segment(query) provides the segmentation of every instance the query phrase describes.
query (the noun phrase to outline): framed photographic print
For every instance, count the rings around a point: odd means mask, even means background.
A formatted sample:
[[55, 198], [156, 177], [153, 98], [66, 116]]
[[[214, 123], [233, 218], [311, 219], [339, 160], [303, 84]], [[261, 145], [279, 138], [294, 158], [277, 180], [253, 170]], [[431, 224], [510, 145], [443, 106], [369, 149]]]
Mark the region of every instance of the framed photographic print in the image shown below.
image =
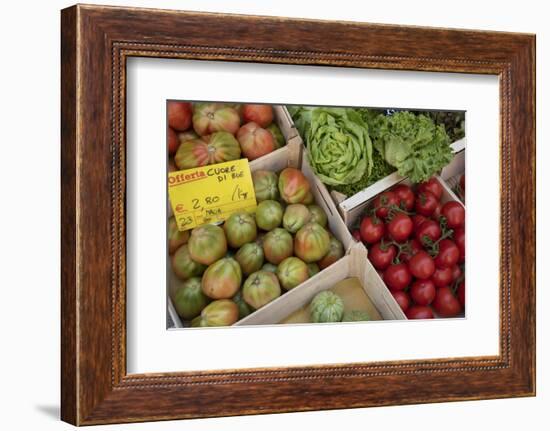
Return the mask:
[[526, 396], [535, 395], [535, 39], [534, 35], [80, 5], [62, 10], [62, 420], [80, 425]]

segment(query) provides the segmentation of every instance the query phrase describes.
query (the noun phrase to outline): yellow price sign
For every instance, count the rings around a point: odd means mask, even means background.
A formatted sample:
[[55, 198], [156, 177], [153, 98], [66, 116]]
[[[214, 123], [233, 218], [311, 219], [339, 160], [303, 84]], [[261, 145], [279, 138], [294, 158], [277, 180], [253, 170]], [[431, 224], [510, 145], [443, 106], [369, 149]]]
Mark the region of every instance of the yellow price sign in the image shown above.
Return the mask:
[[247, 158], [228, 162], [169, 173], [168, 180], [168, 188], [170, 200], [178, 228], [181, 232], [206, 223], [222, 222], [233, 213], [239, 210], [253, 212], [256, 208], [256, 201], [250, 169]]

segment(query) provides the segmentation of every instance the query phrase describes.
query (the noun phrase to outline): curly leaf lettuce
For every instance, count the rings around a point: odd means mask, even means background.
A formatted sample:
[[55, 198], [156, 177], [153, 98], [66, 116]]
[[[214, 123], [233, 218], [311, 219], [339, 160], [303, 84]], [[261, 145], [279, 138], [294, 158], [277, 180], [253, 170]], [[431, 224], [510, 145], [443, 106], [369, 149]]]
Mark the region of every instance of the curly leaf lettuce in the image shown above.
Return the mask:
[[320, 107], [311, 110], [311, 120], [306, 135], [306, 142], [309, 153], [309, 163], [316, 174], [325, 184], [333, 185], [351, 184], [357, 182], [364, 176], [370, 176], [372, 165], [372, 143], [368, 133], [368, 126], [363, 120], [360, 114], [351, 109], [337, 108], [324, 108]]
[[374, 145], [388, 163], [396, 168], [400, 175], [408, 177], [412, 182], [417, 183], [427, 180], [450, 162], [452, 158], [452, 152], [449, 139], [443, 126], [436, 126], [433, 120], [423, 115], [415, 115], [406, 111], [401, 111], [387, 117], [378, 116], [373, 132]]

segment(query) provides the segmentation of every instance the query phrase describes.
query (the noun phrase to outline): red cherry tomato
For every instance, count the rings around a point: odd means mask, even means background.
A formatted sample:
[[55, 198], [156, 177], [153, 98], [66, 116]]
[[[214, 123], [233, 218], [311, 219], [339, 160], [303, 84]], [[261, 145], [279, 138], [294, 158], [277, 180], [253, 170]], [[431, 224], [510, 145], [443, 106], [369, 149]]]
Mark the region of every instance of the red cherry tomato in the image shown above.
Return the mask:
[[436, 294], [436, 288], [434, 284], [431, 280], [416, 280], [412, 285], [410, 291], [410, 295], [416, 305], [430, 305], [434, 299]]
[[403, 311], [404, 312], [406, 312], [410, 306], [411, 302], [409, 295], [404, 291], [400, 290], [398, 291], [392, 291], [391, 293], [398, 304]]
[[441, 214], [442, 207], [441, 203], [438, 203], [434, 211], [431, 216], [431, 219], [435, 220], [436, 222], [440, 222], [439, 221]]
[[381, 243], [377, 243], [369, 247], [368, 252], [368, 257], [371, 262], [376, 269], [381, 270], [385, 270], [392, 262], [396, 255], [397, 251], [395, 245], [384, 245], [383, 247]]
[[406, 317], [409, 319], [433, 319], [434, 317], [432, 310], [429, 306], [425, 306], [415, 305], [408, 309], [406, 313]]
[[438, 202], [438, 200], [434, 194], [428, 191], [421, 191], [417, 196], [415, 202], [415, 206], [416, 212], [426, 217], [430, 217], [436, 209]]
[[354, 238], [356, 241], [361, 242], [362, 242], [361, 234], [359, 229], [357, 229], [352, 232], [353, 239]]
[[410, 271], [413, 276], [419, 279], [427, 279], [431, 277], [435, 270], [435, 265], [434, 261], [430, 255], [426, 252], [422, 250], [418, 252], [412, 257], [410, 259], [408, 263], [408, 267]]
[[457, 315], [461, 312], [462, 308], [460, 303], [449, 286], [441, 288], [437, 289], [435, 298], [432, 305], [437, 313], [443, 317], [453, 317]]
[[412, 277], [407, 265], [402, 263], [390, 265], [384, 272], [384, 281], [388, 287], [392, 290], [403, 290], [410, 284]]
[[463, 206], [459, 202], [453, 201], [449, 201], [443, 205], [441, 210], [441, 214], [447, 221], [447, 226], [452, 229], [458, 228], [464, 226], [465, 220], [465, 211]]
[[392, 190], [395, 194], [397, 198], [399, 206], [403, 209], [409, 211], [413, 209], [415, 200], [414, 194], [412, 190], [409, 186], [403, 184], [399, 184]]
[[459, 249], [455, 243], [451, 240], [447, 239], [444, 239], [439, 242], [439, 252], [435, 258], [435, 265], [439, 268], [451, 268], [456, 265], [459, 259], [460, 255]]
[[416, 231], [416, 238], [423, 246], [427, 242], [426, 239], [427, 238], [432, 241], [437, 241], [441, 236], [441, 230], [440, 226], [437, 222], [428, 219], [420, 225]]
[[[454, 265], [451, 269], [452, 275], [452, 280], [450, 281], [455, 281], [462, 275], [462, 271], [460, 267], [458, 265]], [[437, 269], [436, 270], [437, 272]]]
[[412, 218], [414, 226], [414, 227], [415, 232], [424, 221], [429, 220], [424, 216], [419, 214], [415, 214]]
[[390, 191], [386, 191], [377, 196], [374, 200], [374, 207], [377, 208], [375, 212], [376, 216], [377, 216], [383, 219], [387, 216], [391, 206], [394, 205], [398, 206], [398, 201], [397, 197], [394, 192]]
[[387, 225], [388, 235], [397, 242], [402, 242], [408, 239], [412, 233], [413, 229], [413, 223], [410, 217], [403, 213], [396, 213]]
[[443, 192], [443, 188], [439, 181], [434, 177], [433, 177], [428, 180], [418, 185], [417, 191], [420, 192], [428, 191], [432, 193], [436, 198], [439, 201], [441, 198]]
[[418, 252], [422, 250], [422, 246], [421, 245], [417, 240], [413, 238], [408, 243], [408, 250], [402, 250], [401, 255], [400, 253], [399, 259], [404, 262], [407, 263], [410, 259], [413, 256]]
[[362, 219], [360, 227], [360, 234], [363, 241], [368, 244], [372, 244], [378, 242], [383, 236], [385, 232], [385, 226], [383, 221], [379, 218], [375, 216], [367, 216]]
[[459, 249], [460, 254], [459, 261], [459, 262], [463, 262], [465, 259], [465, 232], [463, 228], [459, 228], [454, 230], [453, 237], [455, 242]]
[[439, 288], [444, 287], [450, 285], [453, 280], [453, 269], [448, 267], [446, 268], [436, 268], [431, 278], [435, 286]]
[[463, 308], [465, 307], [465, 282], [461, 282], [458, 287], [457, 292], [457, 297], [460, 303]]

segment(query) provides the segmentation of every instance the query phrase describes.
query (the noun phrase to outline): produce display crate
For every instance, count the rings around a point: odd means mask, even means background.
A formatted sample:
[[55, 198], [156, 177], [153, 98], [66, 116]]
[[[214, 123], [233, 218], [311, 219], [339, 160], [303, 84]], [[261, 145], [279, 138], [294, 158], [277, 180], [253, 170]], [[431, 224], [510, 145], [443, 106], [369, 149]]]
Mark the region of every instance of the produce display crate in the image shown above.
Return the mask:
[[183, 327], [181, 320], [177, 314], [177, 313], [171, 300], [169, 294], [167, 297], [167, 327], [170, 328], [179, 328]]
[[[291, 142], [297, 139], [301, 139], [292, 119], [285, 105], [272, 105], [274, 115], [273, 120], [277, 125], [281, 131], [287, 145]], [[173, 211], [169, 201], [167, 201], [167, 207], [168, 217], [171, 217], [173, 215]], [[250, 163], [258, 162], [269, 156], [273, 153], [267, 155], [259, 158]], [[275, 152], [280, 151], [281, 149], [274, 151]]]
[[[378, 194], [388, 190], [398, 184], [404, 184], [410, 186], [414, 186], [407, 178], [402, 178], [399, 182], [390, 184], [386, 188], [368, 199], [348, 212], [348, 216], [345, 223], [350, 232], [354, 227], [356, 227], [365, 211]], [[455, 201], [464, 206], [463, 202], [459, 199], [441, 176], [435, 176], [435, 177], [442, 187], [443, 191], [441, 198], [441, 203], [444, 204], [450, 201]], [[382, 279], [379, 274], [375, 270], [374, 278], [375, 276], [389, 293], [389, 290]], [[464, 317], [464, 313], [462, 312], [458, 317]], [[434, 317], [439, 317], [434, 311]]]
[[383, 320], [406, 320], [405, 315], [391, 294], [377, 274], [374, 268], [367, 259], [367, 251], [363, 245], [355, 242], [344, 257], [326, 269], [315, 275], [299, 286], [291, 290], [276, 300], [271, 302], [255, 313], [249, 315], [235, 324], [236, 326], [251, 325], [277, 324], [294, 312], [310, 303], [315, 295], [332, 287], [337, 283], [349, 277], [357, 277], [366, 294]]
[[[346, 224], [354, 212], [366, 201], [406, 179], [406, 178], [394, 172], [352, 196], [348, 197], [340, 193], [333, 191], [330, 194], [334, 201], [337, 203], [339, 211]], [[458, 172], [461, 166], [464, 173], [464, 162], [466, 137], [451, 144], [452, 150], [455, 155], [450, 164], [442, 170], [441, 175], [445, 180], [452, 177], [451, 173], [455, 168]], [[443, 173], [448, 173], [444, 178]]]
[[285, 105], [272, 105], [274, 112], [274, 120], [280, 129], [284, 137], [287, 142], [293, 138], [300, 136], [295, 126], [291, 116], [287, 109]]
[[[327, 215], [329, 229], [332, 233], [343, 245], [346, 252], [355, 243], [349, 231], [343, 222], [334, 203], [323, 184], [319, 181], [312, 171], [303, 155], [304, 147], [301, 139], [297, 134], [294, 137], [290, 138], [285, 146], [267, 155], [250, 162], [250, 168], [252, 172], [265, 169], [278, 172], [287, 167], [300, 168], [310, 183], [312, 193], [315, 199], [315, 203], [323, 209]], [[168, 279], [168, 312], [169, 316], [174, 322], [176, 328], [185, 326], [175, 311], [170, 298], [170, 293], [176, 289], [178, 283], [181, 283], [170, 268], [170, 261], [168, 267], [169, 274]], [[264, 313], [266, 305], [251, 314], [248, 317]], [[327, 274], [333, 266], [332, 265], [317, 274]], [[272, 302], [284, 300], [288, 294], [287, 292]], [[294, 288], [293, 290], [300, 289], [303, 284]]]
[[465, 197], [463, 192], [459, 188], [460, 177], [465, 173], [465, 169], [466, 153], [465, 149], [466, 139], [464, 138], [455, 144], [464, 144], [460, 147], [457, 147], [457, 151], [451, 163], [444, 168], [441, 173], [440, 176], [455, 193], [460, 198], [463, 203], [465, 203]]

